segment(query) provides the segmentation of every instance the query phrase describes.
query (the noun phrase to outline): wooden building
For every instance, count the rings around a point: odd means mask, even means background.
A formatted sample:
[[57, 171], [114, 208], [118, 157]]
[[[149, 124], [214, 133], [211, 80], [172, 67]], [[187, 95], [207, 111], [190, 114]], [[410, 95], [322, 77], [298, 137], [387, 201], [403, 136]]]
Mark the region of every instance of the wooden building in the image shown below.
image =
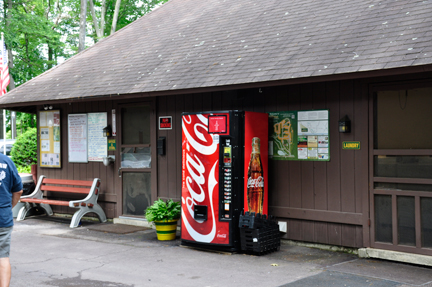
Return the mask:
[[[102, 178], [101, 203], [108, 217], [142, 217], [144, 208], [156, 198], [181, 200], [181, 113], [233, 109], [263, 112], [317, 110], [329, 110], [330, 161], [269, 161], [269, 212], [288, 224], [285, 239], [360, 248], [367, 247], [428, 255], [432, 255], [432, 86], [432, 1], [361, 0], [345, 1], [275, 1], [230, 0], [226, 1], [171, 0], [161, 7], [70, 59], [8, 93], [0, 99], [0, 108], [41, 114], [46, 108], [60, 111], [60, 168], [47, 168], [39, 161], [38, 174], [56, 178], [79, 179]], [[105, 167], [100, 161], [77, 163], [68, 158], [69, 150], [68, 123], [70, 114], [107, 113], [107, 123], [116, 129], [116, 150], [107, 153], [115, 156], [115, 163]], [[339, 133], [338, 121], [346, 116], [351, 120], [351, 133]], [[172, 116], [172, 130], [158, 129], [158, 119], [165, 116]], [[139, 165], [121, 168], [121, 162], [127, 160], [130, 154], [138, 155]], [[166, 137], [166, 154], [158, 156], [156, 146], [159, 137]], [[343, 149], [344, 142], [355, 142], [360, 148], [355, 150]]]

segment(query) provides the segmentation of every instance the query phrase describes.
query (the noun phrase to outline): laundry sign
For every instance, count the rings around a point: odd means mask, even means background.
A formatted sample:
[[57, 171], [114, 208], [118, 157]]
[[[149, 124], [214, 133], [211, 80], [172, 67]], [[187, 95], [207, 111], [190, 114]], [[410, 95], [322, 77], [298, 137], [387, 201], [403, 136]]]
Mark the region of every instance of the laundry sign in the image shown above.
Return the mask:
[[342, 143], [342, 147], [343, 149], [352, 150], [360, 150], [360, 141], [345, 141]]

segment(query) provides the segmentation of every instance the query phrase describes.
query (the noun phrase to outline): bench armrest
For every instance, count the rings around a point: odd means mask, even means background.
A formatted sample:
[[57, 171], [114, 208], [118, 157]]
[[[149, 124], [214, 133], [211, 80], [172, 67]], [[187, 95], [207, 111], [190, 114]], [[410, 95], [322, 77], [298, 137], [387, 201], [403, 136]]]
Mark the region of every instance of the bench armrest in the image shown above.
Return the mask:
[[20, 199], [29, 198], [35, 198], [42, 199], [43, 197], [43, 192], [41, 191], [41, 187], [43, 180], [45, 177], [46, 176], [42, 175], [40, 176], [34, 191], [31, 194], [22, 196], [21, 195]]
[[77, 207], [74, 205], [83, 203], [96, 205], [100, 189], [100, 180], [99, 178], [95, 178], [91, 187], [90, 190], [89, 194], [83, 199], [82, 200], [78, 200], [70, 201], [69, 204], [70, 207]]

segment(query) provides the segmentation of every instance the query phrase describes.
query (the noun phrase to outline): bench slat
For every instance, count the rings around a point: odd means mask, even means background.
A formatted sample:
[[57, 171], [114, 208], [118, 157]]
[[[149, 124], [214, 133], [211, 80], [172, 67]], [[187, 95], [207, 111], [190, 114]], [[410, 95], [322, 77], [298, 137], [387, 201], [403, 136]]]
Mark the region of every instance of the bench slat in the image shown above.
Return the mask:
[[91, 187], [93, 183], [93, 181], [74, 180], [55, 179], [44, 178], [43, 181], [44, 184], [55, 184], [66, 185], [85, 186]]
[[90, 191], [90, 189], [88, 188], [69, 187], [61, 186], [52, 186], [42, 185], [40, 189], [43, 191], [65, 192], [76, 193], [84, 194], [88, 194]]
[[20, 199], [21, 202], [37, 203], [41, 204], [39, 203], [54, 205], [65, 206], [69, 206], [69, 201], [52, 200], [44, 199], [26, 198]]

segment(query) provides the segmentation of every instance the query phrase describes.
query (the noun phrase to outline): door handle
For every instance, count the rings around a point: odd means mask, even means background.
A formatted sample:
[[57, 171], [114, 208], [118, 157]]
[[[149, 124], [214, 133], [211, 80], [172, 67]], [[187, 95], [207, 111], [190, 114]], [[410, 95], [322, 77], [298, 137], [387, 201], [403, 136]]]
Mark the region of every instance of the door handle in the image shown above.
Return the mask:
[[121, 177], [122, 177], [121, 172], [122, 167], [119, 167], [118, 172], [118, 176]]

